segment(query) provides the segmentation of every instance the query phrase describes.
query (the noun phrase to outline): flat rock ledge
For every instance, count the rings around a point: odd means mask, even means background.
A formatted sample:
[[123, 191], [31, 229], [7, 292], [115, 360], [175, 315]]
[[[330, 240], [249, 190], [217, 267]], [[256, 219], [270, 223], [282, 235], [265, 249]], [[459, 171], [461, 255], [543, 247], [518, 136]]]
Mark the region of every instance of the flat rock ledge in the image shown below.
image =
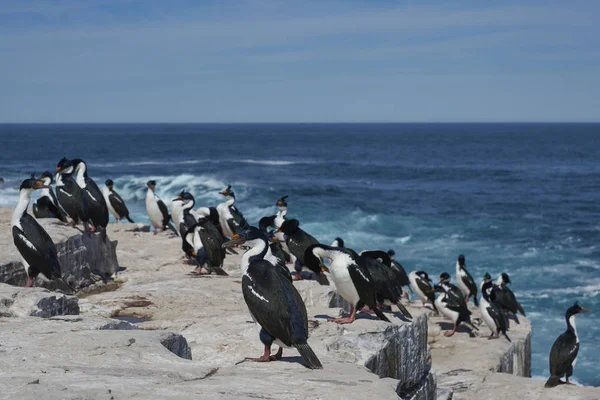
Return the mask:
[[[77, 229], [66, 226], [61, 223], [46, 219], [38, 220], [50, 235], [55, 243], [57, 250], [63, 278], [70, 288], [59, 280], [48, 282], [39, 277], [36, 279], [35, 286], [45, 287], [49, 289], [69, 292], [71, 288], [78, 290], [100, 284], [116, 274], [119, 268], [116, 251], [117, 241], [112, 241], [105, 235], [98, 233], [83, 233]], [[12, 244], [12, 237], [2, 237], [1, 246], [7, 255], [0, 262], [0, 282], [18, 286], [25, 286], [27, 275], [16, 250]]]

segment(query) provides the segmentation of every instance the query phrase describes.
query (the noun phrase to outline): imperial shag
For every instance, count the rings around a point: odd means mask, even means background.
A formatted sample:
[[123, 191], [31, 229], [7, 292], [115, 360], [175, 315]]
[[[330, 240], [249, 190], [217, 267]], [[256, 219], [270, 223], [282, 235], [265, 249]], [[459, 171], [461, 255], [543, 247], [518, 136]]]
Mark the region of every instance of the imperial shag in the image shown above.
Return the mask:
[[61, 279], [61, 271], [55, 246], [49, 235], [37, 221], [27, 213], [27, 209], [30, 202], [32, 192], [39, 189], [48, 188], [43, 181], [34, 179], [25, 179], [20, 186], [20, 196], [19, 201], [13, 213], [11, 221], [11, 226], [14, 243], [20, 253], [24, 267], [28, 277], [25, 287], [32, 286], [34, 279], [40, 274], [48, 280]]
[[40, 190], [40, 196], [37, 201], [33, 205], [33, 213], [36, 218], [56, 218], [66, 223], [67, 221], [67, 215], [64, 210], [60, 207], [58, 200], [51, 186], [53, 179], [51, 172], [46, 171], [40, 175], [40, 179], [46, 187]]
[[467, 270], [465, 264], [465, 256], [461, 254], [458, 258], [456, 265], [456, 278], [458, 286], [463, 294], [466, 303], [470, 299], [468, 298], [473, 297], [474, 306], [478, 306], [477, 293], [477, 287], [472, 277]]
[[[352, 323], [356, 318], [356, 312], [366, 305], [376, 314], [379, 319], [389, 322], [389, 320], [378, 307], [376, 297], [378, 289], [368, 269], [364, 264], [364, 259], [351, 249], [317, 244], [309, 247], [306, 251], [304, 258], [306, 262], [306, 266], [318, 275], [324, 272], [329, 272], [339, 295], [351, 305], [350, 317], [333, 319], [333, 322], [343, 324]], [[327, 267], [322, 263], [322, 259], [329, 259], [331, 264]]]
[[[261, 341], [265, 346], [263, 355], [257, 358], [247, 358], [252, 361], [265, 362], [280, 360], [282, 356], [283, 347], [296, 347], [308, 368], [315, 369], [322, 369], [321, 363], [307, 342], [308, 336], [308, 319], [305, 304], [292, 282], [289, 275], [263, 258], [268, 250], [267, 240], [259, 229], [251, 227], [244, 232], [235, 235], [233, 240], [223, 245], [230, 246], [244, 242], [252, 247], [243, 255], [241, 266], [243, 274], [242, 279], [242, 293], [254, 321], [261, 327], [259, 335]], [[279, 345], [279, 349], [275, 355], [271, 355], [271, 348], [273, 344]]]
[[133, 223], [135, 222], [129, 217], [129, 211], [124, 201], [120, 195], [113, 189], [114, 183], [111, 179], [105, 180], [105, 185], [102, 189], [102, 193], [104, 197], [107, 206], [110, 212], [114, 217], [117, 223], [118, 222], [123, 219], [127, 219], [128, 222]]
[[225, 236], [231, 237], [236, 233], [249, 226], [243, 215], [235, 206], [235, 194], [229, 184], [227, 188], [218, 193], [222, 194], [226, 198], [225, 202], [221, 203], [216, 207], [219, 215], [219, 219], [222, 230]]
[[[573, 370], [575, 366], [579, 349], [579, 339], [576, 328], [575, 317], [577, 314], [590, 311], [582, 307], [577, 302], [567, 310], [565, 315], [567, 326], [567, 330], [557, 338], [553, 345], [550, 353], [549, 364], [551, 375], [544, 387], [554, 387], [561, 384], [570, 384], [569, 379], [573, 374]], [[565, 383], [560, 379], [565, 376]]]

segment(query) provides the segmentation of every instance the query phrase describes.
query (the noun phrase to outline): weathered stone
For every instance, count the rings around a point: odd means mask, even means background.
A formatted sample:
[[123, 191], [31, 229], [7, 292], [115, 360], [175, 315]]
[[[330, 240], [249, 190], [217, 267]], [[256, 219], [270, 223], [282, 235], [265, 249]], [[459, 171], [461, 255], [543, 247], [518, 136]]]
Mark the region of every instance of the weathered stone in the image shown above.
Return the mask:
[[77, 297], [51, 291], [41, 288], [22, 288], [0, 283], [0, 309], [3, 316], [14, 316], [18, 317], [31, 316], [46, 318], [59, 315], [75, 315], [79, 314], [79, 309]]

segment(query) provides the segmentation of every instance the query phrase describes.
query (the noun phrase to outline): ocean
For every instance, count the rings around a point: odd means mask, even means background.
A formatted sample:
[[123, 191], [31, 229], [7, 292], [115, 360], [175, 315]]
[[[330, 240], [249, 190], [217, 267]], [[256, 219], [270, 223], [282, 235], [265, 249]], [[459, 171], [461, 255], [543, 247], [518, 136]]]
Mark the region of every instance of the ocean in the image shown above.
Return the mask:
[[302, 228], [327, 245], [338, 235], [354, 250], [392, 248], [407, 271], [420, 269], [437, 278], [442, 271], [454, 274], [456, 258], [461, 253], [466, 255], [467, 267], [478, 283], [486, 271], [495, 276], [504, 271], [510, 274], [513, 290], [533, 323], [533, 376], [548, 377], [548, 355], [554, 339], [565, 330], [564, 312], [576, 301], [595, 312], [579, 316], [576, 323], [581, 343], [574, 379], [581, 384], [600, 386], [600, 224], [600, 124], [70, 124], [0, 125], [0, 190], [0, 206], [14, 207], [18, 198], [18, 186], [31, 172], [53, 171], [60, 157], [83, 158], [88, 164], [90, 176], [101, 186], [110, 177], [127, 203], [136, 222], [148, 223], [144, 203], [147, 180], [157, 180], [157, 192], [167, 204], [183, 189], [193, 192], [198, 206], [216, 206], [223, 197], [217, 193], [231, 183], [236, 195], [238, 207], [253, 225], [263, 216], [275, 214], [275, 200], [287, 194], [290, 216], [299, 219]]

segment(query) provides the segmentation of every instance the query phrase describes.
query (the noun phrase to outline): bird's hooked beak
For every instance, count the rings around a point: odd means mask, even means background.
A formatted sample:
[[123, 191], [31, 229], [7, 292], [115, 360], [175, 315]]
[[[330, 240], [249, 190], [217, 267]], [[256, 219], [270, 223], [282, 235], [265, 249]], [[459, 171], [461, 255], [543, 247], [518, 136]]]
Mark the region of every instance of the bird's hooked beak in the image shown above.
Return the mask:
[[223, 243], [221, 247], [224, 248], [232, 247], [236, 245], [242, 244], [246, 242], [246, 238], [241, 236], [238, 234], [234, 234], [230, 240], [224, 243]]
[[323, 264], [321, 262], [320, 269], [321, 267], [321, 271], [322, 273], [326, 272], [329, 272], [329, 268]]
[[582, 306], [580, 312], [584, 313], [585, 312], [590, 312], [593, 310], [583, 308]]
[[225, 196], [228, 194], [227, 190], [223, 190], [218, 193], [221, 194]]

